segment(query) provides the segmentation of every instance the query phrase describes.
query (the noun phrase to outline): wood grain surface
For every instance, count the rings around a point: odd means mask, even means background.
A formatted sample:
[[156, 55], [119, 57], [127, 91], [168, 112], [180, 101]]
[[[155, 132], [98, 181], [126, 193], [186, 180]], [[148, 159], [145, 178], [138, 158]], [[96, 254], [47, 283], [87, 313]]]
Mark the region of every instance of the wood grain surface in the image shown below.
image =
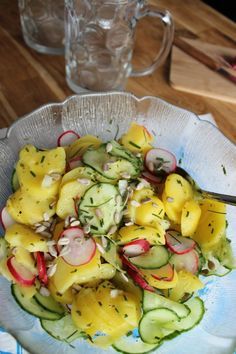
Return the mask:
[[[52, 56], [40, 54], [27, 47], [22, 37], [17, 4], [17, 0], [0, 0], [0, 128], [8, 126], [17, 118], [49, 102], [60, 102], [73, 93], [68, 87], [65, 80], [64, 58], [60, 56]], [[138, 96], [149, 95], [158, 96], [172, 103], [200, 114], [211, 112], [223, 133], [236, 143], [236, 105], [195, 94], [177, 91], [169, 85], [170, 56], [164, 64], [151, 75], [140, 78], [129, 78], [126, 90], [132, 92]], [[199, 39], [209, 43], [230, 47], [236, 49], [236, 25], [231, 21], [199, 0], [150, 0], [151, 4], [167, 9], [172, 13], [175, 23], [176, 34], [195, 39]], [[160, 24], [150, 18], [141, 20], [137, 28], [136, 42], [134, 60], [134, 66], [139, 67], [143, 65], [148, 65], [158, 49], [162, 32]]]

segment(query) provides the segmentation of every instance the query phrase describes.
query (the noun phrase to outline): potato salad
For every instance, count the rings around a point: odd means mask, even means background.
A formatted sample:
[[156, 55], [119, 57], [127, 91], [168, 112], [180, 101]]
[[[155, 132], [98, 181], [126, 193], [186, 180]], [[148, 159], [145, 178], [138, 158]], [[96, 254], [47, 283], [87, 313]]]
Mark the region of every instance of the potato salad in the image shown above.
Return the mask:
[[1, 221], [5, 234], [0, 239], [0, 274], [9, 280], [13, 297], [21, 308], [39, 319], [43, 329], [56, 339], [70, 343], [78, 340], [87, 341], [93, 346], [104, 348], [111, 346], [116, 350], [126, 353], [146, 353], [154, 350], [164, 342], [192, 328], [200, 322], [205, 312], [204, 304], [197, 292], [204, 287], [202, 277], [211, 275], [224, 276], [234, 268], [234, 259], [229, 241], [226, 237], [226, 205], [217, 201], [203, 198], [196, 185], [178, 173], [176, 157], [160, 146], [153, 146], [153, 135], [143, 126], [132, 123], [127, 132], [118, 139], [104, 142], [92, 135], [79, 136], [75, 131], [66, 131], [58, 139], [58, 146], [52, 149], [43, 150], [29, 144], [21, 149], [11, 180], [13, 191], [1, 212]]

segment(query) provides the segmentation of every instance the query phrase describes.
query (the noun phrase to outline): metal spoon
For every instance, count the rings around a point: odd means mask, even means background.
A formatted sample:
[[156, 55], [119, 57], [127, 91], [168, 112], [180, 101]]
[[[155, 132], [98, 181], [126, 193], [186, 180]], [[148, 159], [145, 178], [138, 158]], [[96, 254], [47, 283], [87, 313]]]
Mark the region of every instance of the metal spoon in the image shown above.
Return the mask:
[[179, 167], [178, 166], [174, 172], [180, 175], [189, 181], [196, 189], [201, 195], [204, 198], [214, 199], [220, 202], [231, 205], [236, 206], [236, 196], [227, 195], [213, 192], [207, 191], [202, 189], [198, 186], [197, 186], [195, 182], [189, 174], [183, 168]]

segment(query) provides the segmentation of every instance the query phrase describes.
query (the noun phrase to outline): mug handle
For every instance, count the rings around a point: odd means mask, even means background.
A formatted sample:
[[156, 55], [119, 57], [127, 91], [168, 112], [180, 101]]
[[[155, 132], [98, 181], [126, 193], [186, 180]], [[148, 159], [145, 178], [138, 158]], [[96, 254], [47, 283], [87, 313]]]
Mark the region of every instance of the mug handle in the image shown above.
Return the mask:
[[136, 18], [138, 20], [146, 16], [153, 17], [161, 19], [164, 26], [164, 33], [160, 49], [155, 58], [152, 64], [148, 67], [143, 69], [137, 70], [132, 70], [130, 74], [131, 77], [139, 77], [151, 74], [157, 67], [161, 65], [168, 55], [171, 48], [174, 36], [174, 23], [171, 14], [166, 10], [160, 10], [153, 6], [147, 5], [149, 6], [143, 6], [137, 14]]

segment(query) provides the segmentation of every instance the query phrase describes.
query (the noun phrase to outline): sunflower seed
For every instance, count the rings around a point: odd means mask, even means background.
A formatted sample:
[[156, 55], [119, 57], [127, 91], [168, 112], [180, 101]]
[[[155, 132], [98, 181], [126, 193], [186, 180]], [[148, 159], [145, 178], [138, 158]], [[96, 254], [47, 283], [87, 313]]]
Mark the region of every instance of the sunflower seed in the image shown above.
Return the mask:
[[78, 284], [73, 284], [72, 289], [76, 290], [77, 292], [81, 290], [83, 288]]
[[80, 221], [79, 220], [75, 220], [71, 222], [70, 225], [72, 227], [79, 226], [80, 225]]
[[107, 143], [106, 148], [106, 152], [108, 153], [112, 151], [113, 147], [111, 143]]
[[89, 179], [83, 178], [78, 178], [77, 181], [78, 182], [83, 185], [89, 185], [91, 181]]
[[57, 257], [57, 251], [56, 251], [54, 246], [49, 246], [48, 249], [49, 253], [54, 257]]
[[57, 268], [57, 264], [54, 264], [48, 268], [47, 273], [48, 277], [52, 277], [55, 273]]
[[148, 165], [148, 167], [149, 171], [153, 172], [154, 170], [154, 163], [153, 162], [149, 162]]
[[52, 177], [53, 181], [57, 181], [60, 180], [61, 176], [59, 173], [58, 173], [52, 172], [54, 173], [50, 173], [50, 177]]
[[123, 172], [123, 174], [122, 172], [120, 176], [125, 179], [130, 179], [131, 175], [127, 172]]
[[117, 226], [113, 225], [115, 226], [113, 226], [109, 229], [107, 234], [109, 235], [114, 234], [117, 230]]
[[100, 220], [103, 216], [103, 213], [101, 209], [100, 208], [96, 208], [95, 210], [95, 214]]
[[52, 234], [51, 233], [47, 231], [44, 231], [40, 233], [41, 235], [47, 237], [47, 238], [51, 238], [52, 236]]
[[51, 240], [47, 241], [47, 243], [48, 247], [53, 246], [57, 243], [56, 242], [55, 240]]
[[61, 237], [58, 241], [58, 245], [68, 245], [70, 242], [70, 240], [66, 237]]
[[65, 227], [68, 227], [70, 223], [70, 219], [71, 217], [69, 214], [65, 219]]
[[50, 232], [54, 232], [53, 231], [56, 225], [57, 221], [58, 220], [54, 219], [51, 224], [49, 230]]
[[123, 179], [119, 180], [118, 184], [118, 188], [121, 195], [123, 196], [126, 191], [128, 186], [128, 181], [126, 180], [121, 180]]
[[48, 213], [44, 212], [46, 213], [43, 213], [43, 220], [45, 221], [49, 221], [50, 219], [50, 215], [49, 217]]
[[48, 228], [46, 226], [42, 225], [38, 227], [37, 227], [35, 231], [36, 233], [40, 233], [46, 230]]
[[152, 206], [156, 208], [159, 206], [155, 203], [152, 203]]
[[121, 195], [117, 195], [115, 198], [115, 202], [118, 204], [121, 204], [122, 203], [122, 199]]
[[49, 206], [49, 207], [54, 208], [52, 207], [56, 205], [56, 201], [54, 201], [50, 203]]
[[97, 248], [100, 253], [103, 254], [105, 253], [105, 251], [103, 247], [98, 243], [96, 243]]
[[135, 200], [132, 200], [131, 203], [131, 205], [135, 207], [139, 207], [141, 204]]
[[103, 234], [101, 237], [102, 245], [105, 249], [106, 248], [108, 243], [107, 239]]
[[141, 182], [136, 186], [136, 190], [142, 190], [144, 188], [144, 184]]
[[48, 188], [52, 185], [53, 181], [53, 178], [51, 176], [47, 175], [45, 175], [42, 181], [42, 184], [41, 184], [43, 188]]
[[59, 254], [60, 257], [62, 257], [70, 253], [71, 251], [71, 247], [68, 245], [67, 245], [63, 247]]
[[90, 230], [90, 225], [86, 224], [85, 226], [84, 224], [83, 230], [85, 234], [89, 234]]
[[142, 178], [139, 179], [142, 184], [146, 187], [149, 187], [150, 185], [150, 183], [146, 180]]
[[125, 226], [131, 226], [135, 224], [131, 221], [127, 222], [126, 221]]
[[50, 293], [48, 289], [44, 287], [42, 287], [39, 289], [39, 293], [43, 296], [47, 296], [45, 297], [50, 296]]
[[122, 215], [120, 212], [115, 212], [114, 215], [114, 222], [117, 224], [120, 222]]
[[127, 276], [122, 272], [120, 274], [126, 282], [129, 282], [129, 280]]
[[141, 200], [141, 204], [145, 204], [151, 201], [151, 198], [147, 198], [149, 197], [145, 198]]
[[170, 203], [174, 201], [174, 198], [171, 197], [167, 197], [167, 202], [171, 202]]
[[116, 298], [118, 295], [123, 294], [123, 291], [118, 289], [112, 289], [110, 292], [110, 297], [112, 298]]

